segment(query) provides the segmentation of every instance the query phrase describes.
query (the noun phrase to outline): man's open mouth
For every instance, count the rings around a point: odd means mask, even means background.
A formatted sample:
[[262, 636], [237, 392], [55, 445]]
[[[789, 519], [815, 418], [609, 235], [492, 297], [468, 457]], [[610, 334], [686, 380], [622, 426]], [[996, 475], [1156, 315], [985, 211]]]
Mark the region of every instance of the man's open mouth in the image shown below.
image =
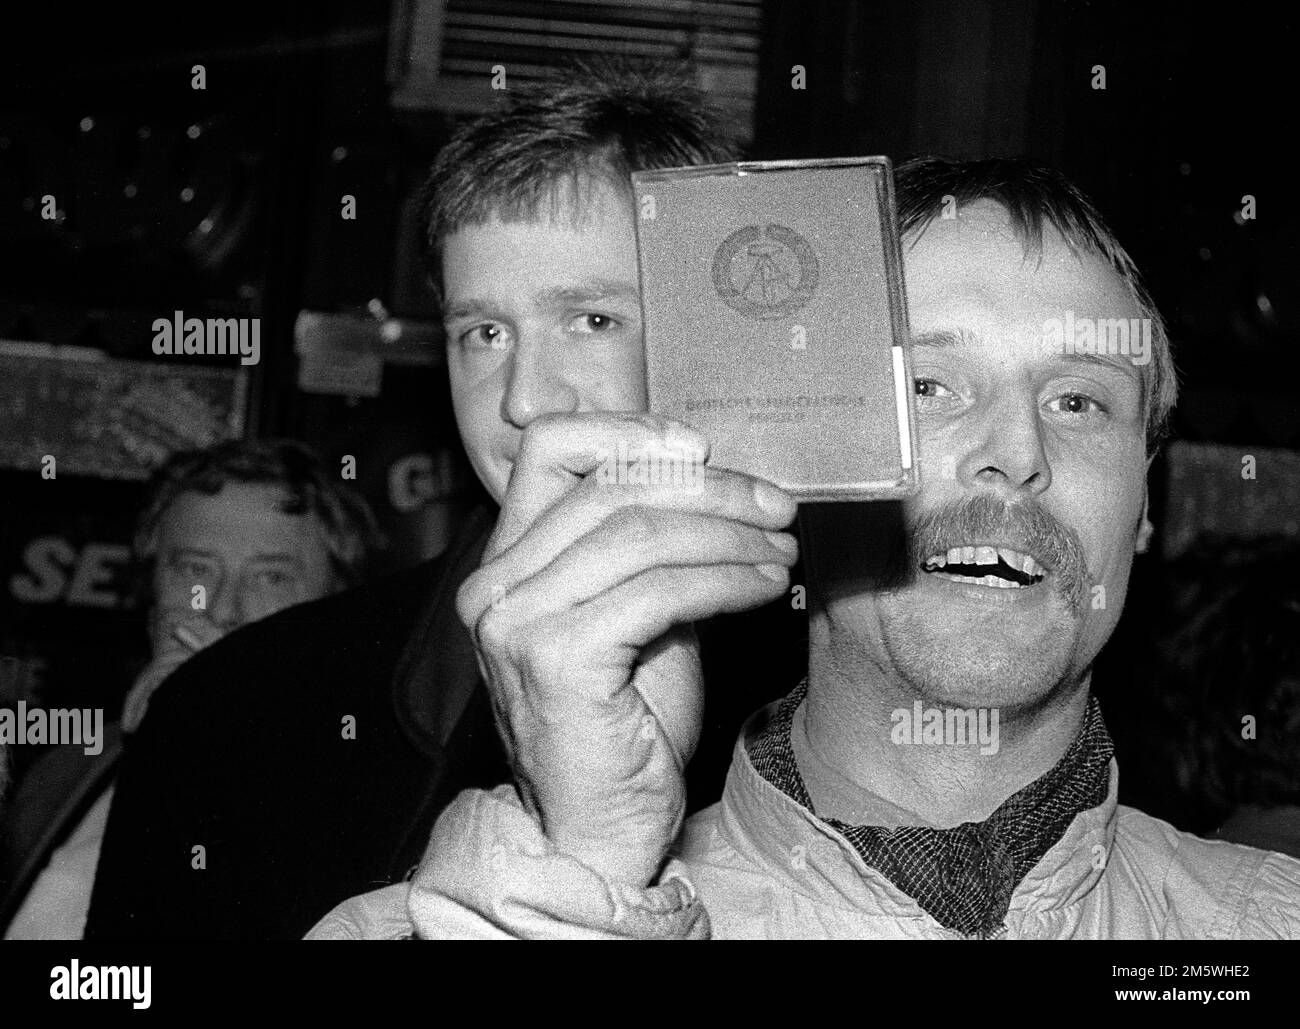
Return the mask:
[[967, 545], [949, 548], [946, 553], [933, 554], [922, 562], [923, 571], [962, 583], [999, 588], [1024, 588], [1038, 585], [1049, 571], [1031, 556], [1007, 547], [984, 545]]

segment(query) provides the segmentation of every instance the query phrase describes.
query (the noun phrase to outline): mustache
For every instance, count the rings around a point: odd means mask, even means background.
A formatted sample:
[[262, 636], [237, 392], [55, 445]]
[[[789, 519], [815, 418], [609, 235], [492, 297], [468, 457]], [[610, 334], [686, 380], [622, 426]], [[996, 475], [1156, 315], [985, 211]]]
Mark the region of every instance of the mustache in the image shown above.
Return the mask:
[[1030, 554], [1050, 571], [1054, 588], [1074, 611], [1081, 612], [1086, 605], [1092, 582], [1087, 566], [1083, 545], [1077, 533], [1052, 515], [1036, 501], [1027, 500], [1008, 503], [990, 494], [977, 494], [955, 500], [920, 515], [906, 527], [906, 542], [901, 555], [904, 567], [896, 568], [902, 586], [915, 581], [926, 558], [973, 541], [998, 541], [1015, 550]]

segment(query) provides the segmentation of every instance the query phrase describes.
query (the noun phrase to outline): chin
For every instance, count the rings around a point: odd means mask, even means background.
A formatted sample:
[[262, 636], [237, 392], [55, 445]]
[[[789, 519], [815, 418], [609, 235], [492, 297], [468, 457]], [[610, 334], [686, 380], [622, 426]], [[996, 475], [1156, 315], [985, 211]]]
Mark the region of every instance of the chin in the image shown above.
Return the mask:
[[1036, 632], [1023, 625], [999, 626], [973, 619], [961, 621], [912, 611], [902, 611], [887, 619], [884, 636], [890, 664], [919, 698], [939, 706], [970, 708], [995, 707], [1011, 710], [1036, 706], [1051, 697], [1061, 684], [1074, 678], [1073, 664], [1081, 629], [1080, 623], [1062, 613], [1041, 623]]

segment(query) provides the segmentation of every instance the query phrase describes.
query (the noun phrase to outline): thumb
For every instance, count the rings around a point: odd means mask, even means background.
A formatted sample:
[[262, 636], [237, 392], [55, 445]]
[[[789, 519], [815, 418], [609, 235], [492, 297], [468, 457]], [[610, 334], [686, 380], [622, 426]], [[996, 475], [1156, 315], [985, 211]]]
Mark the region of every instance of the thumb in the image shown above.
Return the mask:
[[187, 655], [173, 651], [161, 656], [153, 661], [137, 678], [124, 700], [121, 718], [122, 729], [126, 733], [134, 733], [144, 719], [150, 699], [159, 686], [183, 663]]
[[173, 635], [192, 652], [197, 652], [217, 641], [226, 633], [206, 616], [197, 616], [178, 623], [173, 629]]
[[655, 722], [662, 728], [679, 768], [684, 770], [694, 752], [702, 726], [704, 696], [700, 666], [698, 640], [692, 624], [677, 625], [648, 645], [643, 652], [634, 685]]

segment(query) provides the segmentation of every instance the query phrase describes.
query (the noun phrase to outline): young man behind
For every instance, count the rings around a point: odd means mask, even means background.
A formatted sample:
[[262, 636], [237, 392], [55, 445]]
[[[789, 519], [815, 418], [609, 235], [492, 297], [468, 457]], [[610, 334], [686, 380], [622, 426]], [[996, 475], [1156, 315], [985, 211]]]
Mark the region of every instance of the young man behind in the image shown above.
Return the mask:
[[[446, 554], [396, 579], [268, 620], [210, 648], [185, 666], [159, 695], [133, 749], [110, 821], [87, 934], [93, 937], [300, 937], [335, 904], [378, 883], [401, 881], [418, 861], [437, 813], [462, 787], [495, 784], [508, 778], [469, 637], [454, 612], [456, 590], [478, 563], [496, 511], [473, 515]], [[428, 186], [427, 237], [432, 279], [445, 305], [448, 362], [458, 427], [474, 468], [494, 501], [504, 496], [525, 428], [541, 417], [585, 411], [635, 411], [644, 408], [637, 265], [624, 243], [632, 228], [628, 173], [635, 169], [718, 162], [731, 156], [698, 91], [677, 77], [612, 65], [572, 72], [529, 94], [511, 94], [504, 109], [460, 130], [438, 157]], [[205, 868], [191, 867], [195, 846], [204, 846]]]

